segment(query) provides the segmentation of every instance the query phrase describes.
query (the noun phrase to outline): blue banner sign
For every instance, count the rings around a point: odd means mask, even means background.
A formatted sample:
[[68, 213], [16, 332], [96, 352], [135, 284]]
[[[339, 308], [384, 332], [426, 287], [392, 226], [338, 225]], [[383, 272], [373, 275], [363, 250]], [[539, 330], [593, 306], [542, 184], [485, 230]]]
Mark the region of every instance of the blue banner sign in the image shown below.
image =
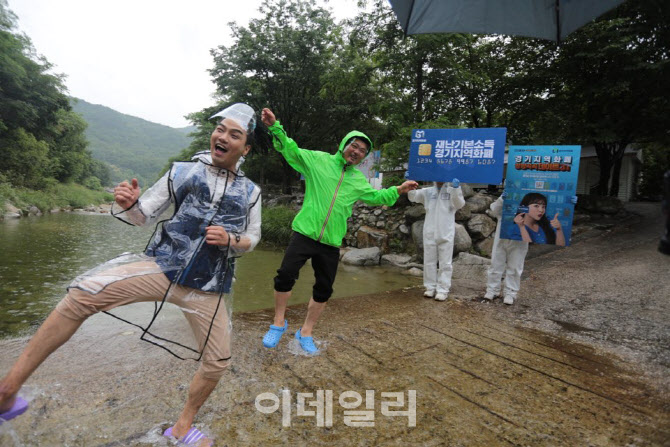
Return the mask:
[[500, 235], [501, 239], [523, 240], [543, 244], [552, 244], [566, 246], [570, 244], [574, 206], [570, 199], [576, 195], [581, 146], [510, 146], [509, 151], [505, 185], [506, 197], [504, 201]]
[[413, 129], [412, 134], [407, 177], [414, 180], [425, 181], [438, 181], [447, 182], [457, 177], [461, 182], [491, 184], [500, 184], [502, 181], [506, 135], [506, 128], [474, 128], [472, 129]]

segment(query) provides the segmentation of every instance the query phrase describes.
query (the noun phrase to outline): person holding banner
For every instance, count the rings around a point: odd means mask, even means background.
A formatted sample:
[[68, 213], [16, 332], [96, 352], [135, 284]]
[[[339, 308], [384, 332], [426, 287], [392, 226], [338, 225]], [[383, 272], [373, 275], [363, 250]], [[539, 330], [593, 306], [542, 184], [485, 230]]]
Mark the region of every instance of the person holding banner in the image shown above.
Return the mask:
[[428, 298], [434, 298], [439, 301], [446, 300], [451, 285], [452, 267], [452, 260], [455, 232], [455, 213], [466, 204], [458, 179], [454, 178], [450, 186], [443, 182], [435, 182], [433, 186], [419, 190], [409, 192], [408, 197], [410, 201], [423, 204], [426, 210], [426, 216], [423, 231], [424, 261], [423, 278], [425, 290], [424, 296]]
[[524, 267], [525, 257], [527, 253], [529, 244], [528, 241], [520, 240], [500, 239], [503, 204], [503, 201], [507, 194], [504, 190], [500, 197], [490, 205], [490, 209], [489, 214], [498, 220], [494, 240], [491, 259], [491, 264], [488, 271], [487, 280], [487, 287], [484, 299], [491, 302], [495, 297], [500, 296], [503, 272], [505, 275], [504, 304], [512, 305], [520, 288], [521, 275]]
[[300, 270], [309, 258], [314, 270], [315, 282], [303, 326], [294, 334], [302, 349], [310, 355], [319, 352], [313, 340], [312, 332], [315, 325], [333, 291], [332, 287], [339, 263], [340, 247], [347, 228], [347, 220], [352, 213], [354, 203], [359, 200], [372, 205], [393, 205], [400, 195], [416, 188], [418, 184], [414, 181], [405, 181], [402, 185], [381, 190], [374, 189], [356, 166], [362, 162], [372, 149], [372, 140], [362, 132], [352, 131], [343, 138], [335, 155], [320, 151], [300, 149], [294, 140], [290, 138], [271, 110], [266, 108], [262, 112], [262, 120], [273, 137], [274, 147], [296, 171], [304, 175], [306, 190], [303, 206], [292, 222], [293, 233], [274, 282], [275, 314], [273, 323], [263, 338], [263, 345], [267, 348], [275, 348], [289, 325], [285, 318], [286, 307]]
[[[526, 238], [517, 240], [500, 238], [503, 203], [507, 194], [504, 190], [500, 197], [490, 205], [489, 214], [498, 220], [495, 234], [490, 266], [488, 271], [486, 292], [484, 296], [484, 301], [491, 301], [501, 294], [503, 273], [505, 277], [505, 285], [503, 297], [503, 303], [509, 305], [514, 304], [520, 285], [526, 255], [528, 251], [529, 242], [538, 242], [531, 239], [530, 234], [526, 229]], [[538, 216], [548, 220], [544, 214], [544, 207], [546, 207], [546, 199], [542, 202], [543, 195], [538, 193], [530, 193], [523, 198], [520, 207], [525, 212], [517, 214], [515, 221], [519, 227], [524, 224], [527, 216], [531, 225], [535, 222], [540, 227]], [[546, 233], [555, 236], [554, 243], [558, 244], [558, 237], [550, 228]], [[577, 204], [577, 195], [570, 198], [573, 204]], [[537, 233], [545, 231], [538, 228]], [[558, 216], [553, 216], [556, 221]], [[566, 245], [564, 239], [562, 245]]]

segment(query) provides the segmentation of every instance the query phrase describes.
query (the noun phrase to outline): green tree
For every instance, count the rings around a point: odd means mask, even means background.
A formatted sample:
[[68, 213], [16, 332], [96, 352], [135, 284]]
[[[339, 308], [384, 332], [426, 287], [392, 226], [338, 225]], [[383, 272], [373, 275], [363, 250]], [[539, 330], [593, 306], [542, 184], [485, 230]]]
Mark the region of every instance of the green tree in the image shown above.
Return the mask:
[[555, 139], [567, 142], [594, 145], [600, 165], [600, 178], [596, 193], [617, 196], [621, 163], [626, 147], [633, 143], [658, 140], [667, 134], [667, 117], [670, 113], [670, 74], [669, 67], [670, 45], [670, 3], [662, 0], [629, 0], [605, 17], [572, 34], [559, 48], [558, 57], [551, 67], [554, 87], [549, 94], [546, 108], [552, 116], [558, 117], [553, 124]]
[[[340, 27], [335, 24], [328, 10], [316, 6], [314, 0], [272, 0], [263, 6], [264, 17], [250, 21], [247, 27], [230, 24], [235, 41], [230, 47], [220, 46], [212, 51], [215, 67], [211, 71], [222, 104], [244, 102], [259, 110], [266, 106], [272, 108], [289, 135], [303, 147], [313, 149], [330, 150], [338, 146], [340, 136], [345, 134], [343, 123], [331, 120], [332, 112], [340, 106], [322, 94], [324, 83], [323, 78], [329, 70], [335, 54], [340, 47]], [[268, 154], [252, 153], [247, 162], [251, 168], [254, 163], [262, 163], [258, 170], [262, 178], [267, 158], [280, 157], [272, 151]], [[295, 172], [281, 157], [282, 177], [286, 189], [297, 177]]]

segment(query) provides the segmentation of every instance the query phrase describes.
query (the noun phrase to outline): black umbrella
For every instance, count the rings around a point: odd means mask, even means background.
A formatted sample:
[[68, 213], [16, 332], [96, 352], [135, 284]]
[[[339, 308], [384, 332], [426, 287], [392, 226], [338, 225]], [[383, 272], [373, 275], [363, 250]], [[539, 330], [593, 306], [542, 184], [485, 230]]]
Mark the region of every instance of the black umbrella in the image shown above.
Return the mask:
[[546, 39], [559, 42], [570, 33], [623, 2], [625, 0], [389, 0], [394, 11], [406, 35], [413, 34], [462, 32], [467, 33], [498, 34], [516, 35]]

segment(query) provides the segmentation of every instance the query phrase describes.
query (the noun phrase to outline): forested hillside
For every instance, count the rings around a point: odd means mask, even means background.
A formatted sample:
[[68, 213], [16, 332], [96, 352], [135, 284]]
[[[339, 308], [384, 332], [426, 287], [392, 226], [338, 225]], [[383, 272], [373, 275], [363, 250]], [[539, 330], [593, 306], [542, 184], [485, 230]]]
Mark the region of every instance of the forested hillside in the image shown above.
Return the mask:
[[147, 121], [143, 119], [120, 113], [105, 106], [92, 104], [80, 99], [72, 99], [71, 103], [74, 111], [80, 114], [88, 124], [86, 131], [86, 137], [89, 142], [88, 148], [95, 159], [101, 160], [111, 165], [112, 183], [135, 177], [144, 185], [152, 183], [171, 158], [190, 145], [191, 139], [188, 135], [189, 128], [177, 129]]
[[94, 159], [88, 150], [84, 131], [86, 124], [82, 118], [71, 109], [62, 76], [51, 72], [52, 66], [45, 58], [38, 56], [28, 36], [17, 31], [17, 18], [8, 8], [5, 0], [0, 0], [0, 152], [0, 208], [9, 203], [22, 207], [35, 205], [43, 210], [58, 206], [79, 206], [108, 200], [112, 197], [102, 190], [102, 185], [109, 183], [109, 170], [105, 164]]

